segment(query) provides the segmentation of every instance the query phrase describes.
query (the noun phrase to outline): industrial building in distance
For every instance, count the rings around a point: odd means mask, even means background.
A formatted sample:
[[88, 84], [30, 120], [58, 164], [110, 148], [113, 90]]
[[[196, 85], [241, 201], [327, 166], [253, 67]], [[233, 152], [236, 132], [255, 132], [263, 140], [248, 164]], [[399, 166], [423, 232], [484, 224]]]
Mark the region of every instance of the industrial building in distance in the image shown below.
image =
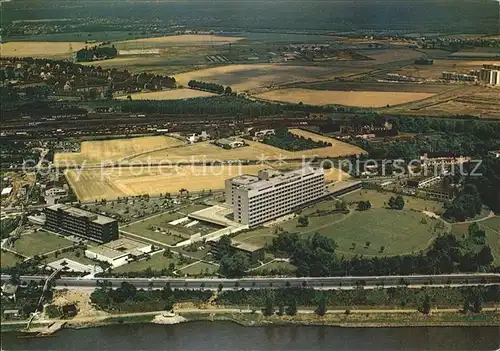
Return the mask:
[[118, 222], [114, 219], [99, 215], [77, 208], [68, 206], [63, 204], [56, 204], [45, 209], [46, 218], [45, 222], [45, 226], [48, 230], [65, 235], [73, 235], [85, 239], [101, 243], [106, 243], [112, 240], [118, 239]]
[[259, 171], [258, 175], [244, 175], [229, 179], [225, 181], [226, 201], [233, 208], [234, 221], [252, 227], [269, 221], [292, 212], [304, 205], [329, 194], [326, 189], [324, 172], [322, 168], [315, 168], [306, 166], [300, 169], [285, 173], [272, 169], [267, 169]]

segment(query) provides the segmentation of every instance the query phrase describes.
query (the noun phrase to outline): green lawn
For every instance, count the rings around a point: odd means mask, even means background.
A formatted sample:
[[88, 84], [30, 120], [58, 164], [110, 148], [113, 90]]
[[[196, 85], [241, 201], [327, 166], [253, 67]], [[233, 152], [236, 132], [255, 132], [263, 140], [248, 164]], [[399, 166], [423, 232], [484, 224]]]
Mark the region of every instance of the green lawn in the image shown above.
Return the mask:
[[295, 272], [296, 268], [295, 266], [290, 263], [286, 262], [279, 262], [275, 261], [275, 262], [270, 263], [256, 269], [251, 272], [250, 275], [257, 275], [261, 274], [265, 272], [269, 272], [273, 270], [277, 270], [285, 272]]
[[175, 230], [171, 229], [168, 223], [174, 220], [179, 219], [184, 217], [183, 215], [176, 213], [168, 214], [170, 213], [166, 213], [150, 219], [145, 219], [133, 224], [121, 227], [124, 231], [155, 240], [164, 243], [168, 245], [174, 245], [179, 242], [187, 239], [186, 234], [178, 233], [178, 236], [169, 234], [163, 234], [160, 232], [156, 232], [148, 228], [151, 226], [156, 226], [168, 229], [171, 233], [175, 233]]
[[[485, 230], [486, 234], [486, 242], [490, 247], [492, 251], [494, 258], [494, 265], [500, 265], [500, 217], [495, 217], [483, 221], [477, 222], [481, 229]], [[463, 235], [468, 236], [468, 229], [471, 223], [460, 223], [452, 225], [452, 233], [458, 236], [462, 237]]]
[[[85, 256], [85, 250], [81, 249], [75, 249], [74, 253], [72, 251], [61, 253], [56, 257], [54, 253], [48, 256], [44, 261], [44, 262], [49, 263], [63, 258], [65, 259], [69, 259], [76, 262], [87, 265], [91, 265], [93, 266], [98, 264], [94, 261], [86, 257]], [[79, 256], [77, 256], [77, 252], [79, 252]]]
[[16, 240], [12, 249], [17, 252], [21, 254], [26, 256], [31, 257], [35, 255], [41, 255], [48, 252], [70, 246], [74, 243], [73, 242], [59, 236], [43, 231], [38, 231], [33, 233], [22, 235], [20, 239]]
[[175, 255], [171, 258], [164, 257], [162, 253], [158, 253], [153, 255], [147, 260], [138, 261], [127, 264], [113, 269], [113, 272], [118, 273], [137, 272], [141, 272], [150, 267], [153, 271], [160, 271], [163, 269], [168, 269], [170, 263], [173, 262], [178, 269], [179, 265], [179, 260]]
[[[385, 208], [391, 196], [398, 196], [391, 192], [380, 192], [373, 190], [362, 189], [361, 191], [348, 194], [341, 198], [348, 203], [369, 200], [373, 208]], [[405, 209], [412, 209], [417, 211], [421, 211], [425, 210], [437, 213], [438, 214], [442, 214], [444, 210], [443, 207], [443, 203], [431, 200], [427, 200], [409, 196], [403, 196], [405, 203]]]
[[181, 209], [179, 209], [179, 212], [187, 215], [194, 212], [210, 207], [202, 204], [193, 204]]
[[5, 251], [1, 251], [0, 258], [0, 267], [3, 268], [9, 268], [14, 266], [18, 263], [22, 262], [22, 259], [10, 252]]
[[179, 271], [179, 274], [184, 274], [190, 276], [194, 276], [202, 274], [213, 274], [217, 272], [218, 270], [218, 266], [209, 263], [203, 262], [200, 261], [190, 266]]

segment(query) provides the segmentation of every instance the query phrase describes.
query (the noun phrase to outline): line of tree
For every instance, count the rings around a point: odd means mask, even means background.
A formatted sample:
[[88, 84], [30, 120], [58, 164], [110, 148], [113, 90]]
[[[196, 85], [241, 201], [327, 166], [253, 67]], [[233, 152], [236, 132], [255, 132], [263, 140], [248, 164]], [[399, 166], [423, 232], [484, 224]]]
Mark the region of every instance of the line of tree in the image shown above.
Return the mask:
[[164, 310], [172, 310], [173, 304], [180, 301], [198, 303], [208, 301], [212, 295], [212, 292], [207, 290], [187, 290], [172, 289], [167, 285], [162, 289], [152, 290], [154, 289], [138, 289], [132, 284], [123, 281], [118, 288], [114, 289], [104, 280], [96, 290], [90, 296], [91, 302], [101, 309], [108, 312], [140, 312]]
[[194, 80], [190, 80], [188, 83], [188, 87], [195, 89], [212, 92], [219, 94], [224, 94], [228, 95], [232, 94], [232, 88], [229, 86], [225, 87], [222, 85], [215, 83], [206, 82]]
[[339, 258], [335, 255], [336, 243], [331, 239], [322, 236], [317, 233], [305, 240], [301, 239], [297, 233], [283, 232], [274, 238], [269, 250], [279, 257], [290, 257], [290, 262], [297, 267], [296, 276], [340, 276], [349, 275], [356, 276], [430, 274], [441, 274], [463, 272], [472, 272], [487, 271], [492, 269], [491, 264], [494, 258], [488, 245], [484, 245], [478, 250], [474, 247], [470, 247], [466, 239], [460, 239], [452, 234], [440, 235], [427, 251], [415, 254], [367, 258], [357, 256], [348, 260], [343, 256]]
[[315, 308], [324, 314], [328, 308], [355, 306], [393, 306], [403, 308], [421, 308], [427, 296], [429, 306], [444, 308], [461, 306], [467, 301], [471, 306], [477, 298], [482, 303], [494, 304], [500, 302], [500, 285], [476, 287], [436, 287], [428, 286], [417, 289], [404, 287], [398, 287], [371, 289], [358, 288], [346, 290], [337, 289], [327, 290], [316, 290], [306, 285], [302, 287], [286, 287], [273, 289], [225, 290], [219, 293], [216, 300], [217, 304], [225, 306], [234, 305], [242, 306], [246, 305], [263, 307], [263, 311], [272, 312], [277, 304], [278, 308], [281, 303], [287, 306], [292, 306], [296, 314], [297, 307], [310, 308]]
[[315, 141], [310, 138], [306, 138], [302, 136], [296, 135], [288, 131], [288, 128], [284, 126], [279, 126], [281, 127], [275, 129], [275, 135], [271, 135], [264, 138], [262, 142], [265, 144], [271, 145], [284, 150], [293, 151], [299, 151], [332, 146], [332, 144], [327, 142], [321, 141]]

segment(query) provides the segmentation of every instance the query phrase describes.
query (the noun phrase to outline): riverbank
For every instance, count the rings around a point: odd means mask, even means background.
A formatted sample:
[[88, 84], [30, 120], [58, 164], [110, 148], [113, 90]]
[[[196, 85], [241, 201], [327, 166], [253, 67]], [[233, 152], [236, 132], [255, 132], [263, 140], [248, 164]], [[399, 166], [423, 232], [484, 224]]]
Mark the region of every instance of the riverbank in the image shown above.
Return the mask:
[[242, 326], [257, 327], [273, 325], [318, 326], [325, 326], [355, 328], [366, 327], [370, 328], [379, 327], [475, 327], [500, 326], [500, 315], [496, 308], [490, 308], [478, 314], [465, 314], [455, 310], [447, 309], [432, 311], [428, 316], [414, 310], [353, 310], [347, 313], [343, 310], [330, 310], [323, 316], [319, 316], [312, 312], [303, 310], [294, 316], [265, 316], [261, 313], [248, 310], [227, 309], [186, 309], [178, 311], [175, 315], [166, 315], [161, 311], [130, 314], [114, 315], [92, 319], [87, 319], [49, 320], [43, 322], [35, 322], [27, 332], [25, 328], [26, 324], [20, 322], [12, 323], [2, 323], [1, 332], [15, 332], [38, 333], [52, 323], [64, 321], [64, 329], [78, 329], [99, 327], [124, 324], [173, 324], [200, 321], [218, 322], [222, 321], [236, 323]]

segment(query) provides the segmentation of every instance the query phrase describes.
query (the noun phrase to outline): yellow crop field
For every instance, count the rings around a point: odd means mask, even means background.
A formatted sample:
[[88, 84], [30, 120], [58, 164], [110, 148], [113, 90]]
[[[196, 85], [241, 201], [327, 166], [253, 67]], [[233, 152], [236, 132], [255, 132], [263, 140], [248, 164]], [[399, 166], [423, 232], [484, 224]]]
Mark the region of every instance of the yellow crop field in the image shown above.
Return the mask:
[[176, 81], [183, 85], [187, 85], [188, 82], [193, 79], [225, 85], [230, 85], [234, 90], [243, 91], [258, 88], [267, 88], [286, 83], [333, 79], [338, 73], [344, 70], [340, 67], [295, 66], [291, 65], [269, 64], [235, 64], [192, 71], [175, 75]]
[[[132, 100], [176, 100], [192, 98], [199, 97], [206, 97], [216, 95], [213, 93], [190, 89], [175, 89], [171, 90], [153, 92], [143, 93], [138, 93], [130, 94]], [[127, 99], [128, 95], [124, 95], [117, 98], [118, 99]]]
[[214, 145], [209, 142], [203, 142], [169, 149], [169, 148], [141, 155], [137, 157], [131, 157], [130, 160], [136, 162], [149, 160], [154, 163], [164, 162], [179, 163], [183, 163], [238, 160], [243, 161], [267, 161], [271, 162], [279, 160], [284, 162], [305, 158], [319, 157], [324, 158], [328, 157], [333, 158], [366, 153], [363, 150], [350, 144], [339, 141], [335, 139], [317, 135], [306, 131], [293, 129], [291, 132], [315, 140], [320, 140], [328, 142], [333, 145], [329, 147], [319, 148], [294, 152], [280, 149], [273, 146], [257, 142], [245, 140], [248, 146], [227, 150]]
[[172, 45], [219, 45], [233, 43], [245, 38], [239, 37], [222, 36], [203, 34], [199, 35], [189, 34], [186, 35], [179, 35], [158, 37], [144, 38], [117, 42], [116, 45], [118, 47], [122, 47], [124, 43], [128, 47], [134, 44], [152, 44], [160, 46], [163, 44]]
[[[225, 180], [242, 174], [257, 174], [260, 169], [269, 168], [269, 165], [222, 165], [220, 166], [181, 166], [146, 168], [133, 168], [129, 167], [100, 169], [89, 169], [81, 171], [71, 170], [66, 170], [66, 178], [80, 201], [93, 201], [97, 199], [114, 199], [118, 197], [144, 195], [144, 194], [155, 195], [168, 192], [173, 194], [178, 193], [180, 189], [186, 189], [193, 192], [212, 189], [212, 190], [223, 189]], [[325, 171], [326, 181], [336, 181], [349, 178], [347, 174], [337, 169], [332, 168]], [[291, 163], [273, 168], [300, 168], [300, 163]]]
[[141, 154], [184, 144], [181, 140], [172, 137], [162, 136], [150, 136], [146, 137], [142, 137], [123, 139], [104, 140], [92, 141], [84, 141], [81, 145], [81, 149], [79, 153], [57, 153], [54, 157], [54, 163], [61, 165], [67, 164], [68, 165], [95, 164], [103, 162], [109, 163], [119, 161], [131, 157], [137, 156]]
[[336, 104], [348, 106], [367, 107], [384, 107], [388, 105], [396, 105], [428, 98], [436, 94], [419, 92], [395, 92], [373, 91], [334, 91], [318, 90], [295, 88], [283, 89], [266, 92], [258, 95], [255, 97], [267, 100], [291, 103], [297, 103], [301, 102], [305, 104], [323, 106]]
[[65, 56], [69, 57], [72, 53], [72, 51], [78, 51], [88, 45], [83, 42], [27, 42], [21, 41], [23, 42], [8, 42], [0, 45], [1, 56], [34, 57], [58, 57]]

